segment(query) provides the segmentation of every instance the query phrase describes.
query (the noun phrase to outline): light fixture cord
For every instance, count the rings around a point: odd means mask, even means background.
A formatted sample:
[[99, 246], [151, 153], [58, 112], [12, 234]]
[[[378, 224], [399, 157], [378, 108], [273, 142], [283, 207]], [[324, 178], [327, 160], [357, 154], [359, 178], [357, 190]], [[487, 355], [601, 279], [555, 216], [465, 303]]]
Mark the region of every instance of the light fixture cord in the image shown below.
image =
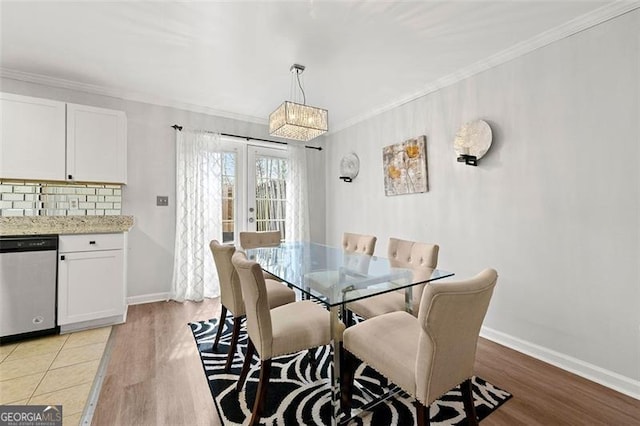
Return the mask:
[[306, 96], [303, 88], [300, 81], [300, 70], [298, 69], [296, 69], [296, 74], [298, 85], [302, 93], [303, 97], [303, 105], [306, 105]]

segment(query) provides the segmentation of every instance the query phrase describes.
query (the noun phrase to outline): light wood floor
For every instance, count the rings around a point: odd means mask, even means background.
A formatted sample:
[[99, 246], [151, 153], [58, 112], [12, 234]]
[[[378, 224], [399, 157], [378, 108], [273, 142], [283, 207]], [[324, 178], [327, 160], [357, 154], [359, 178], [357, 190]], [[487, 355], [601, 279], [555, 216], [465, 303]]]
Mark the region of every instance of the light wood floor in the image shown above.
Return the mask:
[[[102, 389], [93, 419], [93, 425], [220, 425], [188, 322], [218, 317], [220, 306], [218, 298], [200, 303], [189, 303], [162, 302], [129, 307], [127, 323], [114, 328], [115, 342]], [[482, 338], [478, 348], [476, 368], [477, 375], [514, 394], [513, 398], [483, 421], [484, 425], [640, 425], [640, 401], [634, 399]]]

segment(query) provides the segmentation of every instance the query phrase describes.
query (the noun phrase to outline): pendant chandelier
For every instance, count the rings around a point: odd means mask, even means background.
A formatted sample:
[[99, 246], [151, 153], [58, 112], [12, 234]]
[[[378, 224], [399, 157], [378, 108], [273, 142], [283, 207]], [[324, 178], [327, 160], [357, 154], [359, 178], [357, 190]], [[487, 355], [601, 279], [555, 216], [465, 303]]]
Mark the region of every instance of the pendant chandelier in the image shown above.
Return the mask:
[[283, 102], [269, 117], [269, 135], [301, 141], [309, 141], [327, 132], [328, 128], [328, 110], [306, 105], [306, 96], [302, 85], [300, 81], [300, 76], [305, 69], [303, 65], [295, 64], [290, 67], [292, 74], [292, 95], [298, 91], [295, 88], [296, 82], [302, 96], [302, 103], [294, 102], [298, 99]]

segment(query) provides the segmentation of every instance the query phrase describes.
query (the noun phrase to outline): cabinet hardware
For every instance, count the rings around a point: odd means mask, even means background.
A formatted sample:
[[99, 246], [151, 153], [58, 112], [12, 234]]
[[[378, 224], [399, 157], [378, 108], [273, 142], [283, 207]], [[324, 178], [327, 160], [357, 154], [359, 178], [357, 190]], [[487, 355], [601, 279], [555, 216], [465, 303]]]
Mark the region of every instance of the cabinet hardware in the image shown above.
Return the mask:
[[64, 261], [65, 259], [65, 255], [61, 255], [60, 258], [61, 261]]
[[96, 241], [89, 241], [90, 246], [91, 245], [95, 245], [96, 243]]
[[74, 178], [72, 176], [70, 173], [68, 176], [68, 180], [69, 178], [70, 180]]

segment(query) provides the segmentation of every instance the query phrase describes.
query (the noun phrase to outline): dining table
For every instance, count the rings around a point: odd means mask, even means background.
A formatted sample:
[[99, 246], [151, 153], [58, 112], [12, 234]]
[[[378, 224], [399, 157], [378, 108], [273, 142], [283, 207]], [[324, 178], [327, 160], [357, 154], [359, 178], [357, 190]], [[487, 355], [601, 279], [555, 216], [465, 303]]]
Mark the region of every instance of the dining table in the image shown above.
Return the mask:
[[392, 260], [378, 256], [346, 251], [340, 247], [305, 241], [295, 242], [283, 242], [276, 246], [247, 249], [246, 253], [249, 259], [258, 262], [262, 269], [293, 288], [298, 290], [301, 298], [313, 300], [330, 310], [330, 322], [332, 358], [331, 391], [331, 424], [335, 425], [341, 423], [340, 396], [340, 348], [341, 336], [336, 335], [343, 329], [339, 323], [345, 319], [347, 303], [394, 291], [404, 291], [405, 309], [410, 312], [413, 305], [412, 287], [453, 276], [452, 272], [437, 269], [423, 268], [410, 269], [397, 266]]

